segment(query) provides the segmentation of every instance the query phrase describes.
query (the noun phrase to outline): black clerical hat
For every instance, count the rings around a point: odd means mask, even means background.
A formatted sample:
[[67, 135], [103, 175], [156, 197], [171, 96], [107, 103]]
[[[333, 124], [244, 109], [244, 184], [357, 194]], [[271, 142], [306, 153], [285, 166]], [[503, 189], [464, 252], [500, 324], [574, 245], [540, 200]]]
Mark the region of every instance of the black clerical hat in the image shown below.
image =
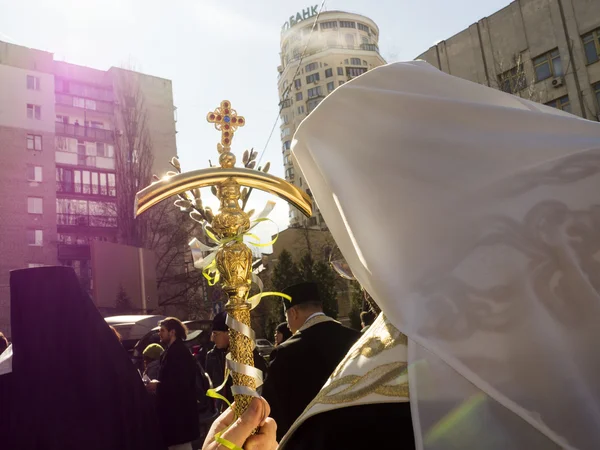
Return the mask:
[[294, 306], [305, 303], [314, 302], [322, 303], [317, 283], [311, 282], [305, 282], [286, 287], [282, 292], [288, 295], [292, 298], [291, 301], [284, 299], [284, 306], [286, 310]]
[[212, 331], [227, 331], [230, 329], [229, 328], [226, 323], [226, 312], [219, 312], [213, 319], [212, 327]]

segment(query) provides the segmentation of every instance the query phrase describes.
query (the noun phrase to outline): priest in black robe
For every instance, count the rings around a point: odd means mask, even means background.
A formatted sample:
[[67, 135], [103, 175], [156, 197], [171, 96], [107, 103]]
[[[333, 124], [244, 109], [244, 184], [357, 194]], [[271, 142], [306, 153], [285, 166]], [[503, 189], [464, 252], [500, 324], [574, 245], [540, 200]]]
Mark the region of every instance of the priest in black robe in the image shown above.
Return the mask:
[[0, 410], [11, 413], [0, 413], [0, 447], [13, 450], [76, 450], [164, 450], [154, 409], [140, 377], [128, 355], [80, 285], [72, 267], [43, 267], [13, 271], [10, 275], [11, 301], [12, 354], [11, 373], [0, 376]]
[[302, 283], [286, 288], [283, 292], [291, 297], [291, 301], [285, 300], [286, 317], [293, 336], [276, 348], [271, 355], [271, 361], [263, 389], [262, 394], [271, 406], [271, 416], [277, 423], [277, 436], [280, 440], [293, 423], [320, 390], [343, 357], [360, 336], [358, 331], [348, 328], [324, 314], [317, 283]]

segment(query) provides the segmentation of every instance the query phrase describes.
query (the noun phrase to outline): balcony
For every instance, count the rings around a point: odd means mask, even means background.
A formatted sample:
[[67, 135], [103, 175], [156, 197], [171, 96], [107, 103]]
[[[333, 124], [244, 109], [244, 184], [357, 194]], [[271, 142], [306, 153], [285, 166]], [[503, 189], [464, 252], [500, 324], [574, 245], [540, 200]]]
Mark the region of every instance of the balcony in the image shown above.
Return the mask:
[[113, 131], [98, 128], [86, 127], [79, 125], [56, 122], [55, 125], [55, 133], [58, 135], [86, 139], [90, 141], [103, 142], [114, 144], [115, 140], [115, 136]]
[[[331, 45], [324, 45], [312, 47], [307, 49], [305, 55], [304, 53], [304, 58], [327, 50], [334, 49], [349, 50], [370, 51], [379, 54], [379, 50], [377, 44], [362, 44], [358, 46]], [[287, 60], [287, 64], [291, 63], [300, 59], [302, 55], [300, 54], [295, 54]]]
[[92, 111], [110, 114], [114, 114], [114, 104], [110, 102], [99, 100], [94, 100], [86, 99], [67, 94], [59, 93], [55, 93], [55, 100], [56, 104]]
[[56, 187], [57, 193], [72, 194], [80, 194], [94, 196], [101, 196], [116, 197], [116, 187], [112, 186], [105, 186], [88, 184], [76, 183], [72, 183], [61, 181], [57, 181], [57, 186]]
[[65, 214], [57, 213], [57, 225], [60, 226], [93, 227], [108, 228], [112, 228], [117, 227], [117, 217], [111, 216], [90, 215], [80, 214]]

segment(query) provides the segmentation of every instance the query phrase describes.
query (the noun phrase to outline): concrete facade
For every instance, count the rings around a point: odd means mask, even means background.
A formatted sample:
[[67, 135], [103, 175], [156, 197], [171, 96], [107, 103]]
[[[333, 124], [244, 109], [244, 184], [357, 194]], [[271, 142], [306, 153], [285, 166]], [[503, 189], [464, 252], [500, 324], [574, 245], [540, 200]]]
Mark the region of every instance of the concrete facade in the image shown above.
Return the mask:
[[[281, 113], [281, 123], [280, 127], [285, 173], [285, 177], [288, 181], [305, 190], [309, 187], [292, 159], [290, 149], [292, 138], [301, 121], [331, 92], [345, 82], [375, 67], [386, 64], [378, 49], [379, 29], [373, 21], [365, 16], [338, 11], [329, 11], [321, 13], [314, 29], [315, 18], [309, 17], [300, 21], [286, 24], [281, 36], [281, 64], [278, 68], [279, 77], [278, 85]], [[295, 208], [290, 206], [290, 226], [308, 226], [323, 229], [327, 226], [313, 201], [314, 216], [307, 219]], [[310, 8], [295, 17], [308, 16]]]
[[[153, 144], [154, 172], [161, 177], [169, 168], [168, 162], [176, 153], [175, 126], [172, 87], [170, 80], [115, 68], [104, 71], [56, 61], [51, 53], [0, 42], [0, 231], [0, 330], [10, 336], [9, 285], [9, 271], [20, 268], [59, 264], [73, 266], [83, 285], [95, 299], [94, 283], [103, 283], [101, 275], [110, 273], [120, 267], [122, 276], [129, 273], [128, 263], [119, 264], [105, 257], [96, 257], [99, 278], [94, 275], [92, 248], [95, 242], [117, 243], [115, 163], [115, 140], [119, 132], [116, 78], [123, 71], [134, 75], [146, 100], [149, 136]], [[149, 284], [155, 283], [156, 277], [148, 266], [144, 272]], [[149, 287], [151, 306], [156, 304], [156, 290]], [[139, 264], [131, 269], [131, 278], [139, 278]], [[104, 289], [101, 303], [104, 307], [111, 294]], [[106, 246], [118, 253], [127, 249]], [[141, 299], [131, 297], [134, 304], [142, 304]]]
[[416, 58], [424, 60], [445, 72], [465, 79], [507, 91], [528, 99], [560, 108], [590, 120], [600, 120], [600, 3], [596, 0], [517, 0], [490, 16], [482, 19], [468, 28], [432, 47]]

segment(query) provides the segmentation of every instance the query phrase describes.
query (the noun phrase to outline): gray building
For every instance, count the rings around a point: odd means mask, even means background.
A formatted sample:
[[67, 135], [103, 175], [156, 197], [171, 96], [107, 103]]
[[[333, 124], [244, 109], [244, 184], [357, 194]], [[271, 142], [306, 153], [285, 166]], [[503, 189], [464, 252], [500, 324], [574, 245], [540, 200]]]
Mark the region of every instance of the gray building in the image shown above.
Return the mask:
[[600, 0], [516, 0], [503, 9], [481, 20], [446, 40], [440, 42], [416, 58], [428, 62], [446, 73], [509, 92], [531, 100], [553, 106], [591, 120], [600, 120]]

